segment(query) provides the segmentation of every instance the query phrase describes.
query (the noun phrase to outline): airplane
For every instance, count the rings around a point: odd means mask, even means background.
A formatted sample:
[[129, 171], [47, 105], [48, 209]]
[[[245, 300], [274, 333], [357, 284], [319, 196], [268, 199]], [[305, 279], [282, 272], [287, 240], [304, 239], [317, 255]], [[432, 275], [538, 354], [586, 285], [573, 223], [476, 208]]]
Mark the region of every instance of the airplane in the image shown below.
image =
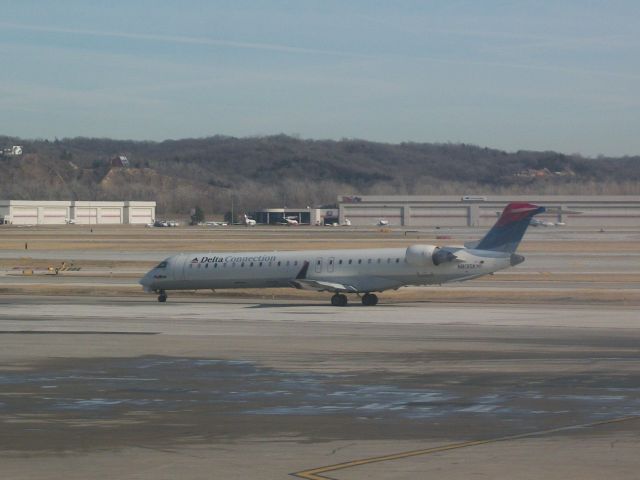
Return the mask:
[[245, 213], [243, 216], [243, 221], [242, 223], [246, 226], [254, 226], [257, 224], [256, 220], [253, 219], [248, 217]]
[[292, 226], [299, 225], [299, 221], [298, 221], [297, 217], [293, 216], [288, 216], [283, 217], [283, 224], [288, 226]]
[[567, 224], [563, 222], [554, 222], [536, 219], [532, 218], [530, 221], [530, 225], [536, 227], [537, 227], [541, 226], [546, 227], [565, 226]]
[[265, 252], [206, 252], [177, 254], [162, 261], [139, 281], [145, 291], [158, 293], [158, 302], [166, 302], [168, 290], [193, 290], [200, 289], [293, 287], [299, 289], [332, 292], [331, 302], [332, 306], [346, 306], [348, 302], [346, 294], [357, 294], [365, 307], [378, 304], [378, 298], [375, 293], [410, 285], [427, 285], [469, 280], [522, 263], [526, 258], [515, 253], [532, 217], [546, 211], [544, 207], [529, 203], [518, 202], [507, 205], [496, 223], [481, 240], [460, 246], [412, 245], [405, 248], [353, 249]]
[[148, 224], [147, 226], [154, 227], [175, 227], [179, 226], [179, 223], [175, 221], [159, 220], [155, 220], [152, 224]]
[[376, 225], [379, 226], [389, 226], [390, 224], [388, 220], [384, 219], [380, 218], [382, 219], [379, 219]]

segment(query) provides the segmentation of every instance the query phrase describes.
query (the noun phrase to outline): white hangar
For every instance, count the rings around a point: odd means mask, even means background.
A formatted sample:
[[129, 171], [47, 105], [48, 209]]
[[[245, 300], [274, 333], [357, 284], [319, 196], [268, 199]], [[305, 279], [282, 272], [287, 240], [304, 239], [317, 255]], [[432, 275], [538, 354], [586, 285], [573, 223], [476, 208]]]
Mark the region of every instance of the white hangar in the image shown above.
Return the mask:
[[43, 201], [21, 200], [0, 200], [0, 221], [11, 224], [20, 225], [55, 225], [71, 223], [90, 225], [117, 224], [143, 224], [152, 223], [155, 219], [156, 202], [142, 201]]
[[433, 226], [450, 227], [487, 227], [492, 225], [505, 205], [510, 202], [526, 201], [553, 208], [550, 212], [539, 217], [540, 219], [555, 222], [561, 222], [578, 227], [608, 227], [612, 226], [633, 227], [640, 226], [640, 196], [636, 195], [486, 195], [444, 196], [342, 195], [338, 197], [341, 225], [347, 218], [353, 226], [375, 225], [382, 218], [392, 226], [415, 227]]

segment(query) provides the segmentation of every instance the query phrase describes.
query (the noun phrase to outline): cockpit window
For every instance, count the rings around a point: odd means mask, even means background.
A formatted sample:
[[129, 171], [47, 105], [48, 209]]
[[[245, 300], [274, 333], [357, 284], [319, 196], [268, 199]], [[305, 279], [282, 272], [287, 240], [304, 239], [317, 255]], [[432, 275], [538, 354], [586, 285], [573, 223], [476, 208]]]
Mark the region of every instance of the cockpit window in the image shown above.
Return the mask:
[[165, 268], [169, 265], [168, 264], [166, 261], [162, 261], [162, 262], [155, 267], [155, 268], [160, 269]]

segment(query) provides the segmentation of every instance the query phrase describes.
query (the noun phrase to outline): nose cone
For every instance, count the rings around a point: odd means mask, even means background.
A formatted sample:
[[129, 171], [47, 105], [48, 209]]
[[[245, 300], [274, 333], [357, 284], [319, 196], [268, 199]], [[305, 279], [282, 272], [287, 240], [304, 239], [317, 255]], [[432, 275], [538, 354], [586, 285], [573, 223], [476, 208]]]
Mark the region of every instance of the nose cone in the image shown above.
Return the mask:
[[142, 285], [144, 290], [144, 291], [148, 293], [152, 291], [153, 279], [152, 272], [154, 271], [150, 271], [140, 279], [138, 283]]

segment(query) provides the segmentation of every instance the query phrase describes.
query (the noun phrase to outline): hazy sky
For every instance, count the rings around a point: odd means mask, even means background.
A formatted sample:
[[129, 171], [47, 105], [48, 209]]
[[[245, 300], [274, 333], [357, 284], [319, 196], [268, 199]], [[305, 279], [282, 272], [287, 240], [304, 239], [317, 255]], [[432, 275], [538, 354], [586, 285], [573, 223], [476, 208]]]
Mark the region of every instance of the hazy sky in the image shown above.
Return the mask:
[[5, 0], [0, 19], [0, 134], [42, 138], [88, 136], [158, 140], [219, 134], [241, 136], [286, 133], [308, 138], [359, 138], [378, 141], [463, 142], [511, 150], [529, 149], [616, 155], [640, 153], [640, 3], [636, 1], [503, 1], [253, 0], [183, 0], [179, 1], [137, 0], [98, 2], [87, 0]]

